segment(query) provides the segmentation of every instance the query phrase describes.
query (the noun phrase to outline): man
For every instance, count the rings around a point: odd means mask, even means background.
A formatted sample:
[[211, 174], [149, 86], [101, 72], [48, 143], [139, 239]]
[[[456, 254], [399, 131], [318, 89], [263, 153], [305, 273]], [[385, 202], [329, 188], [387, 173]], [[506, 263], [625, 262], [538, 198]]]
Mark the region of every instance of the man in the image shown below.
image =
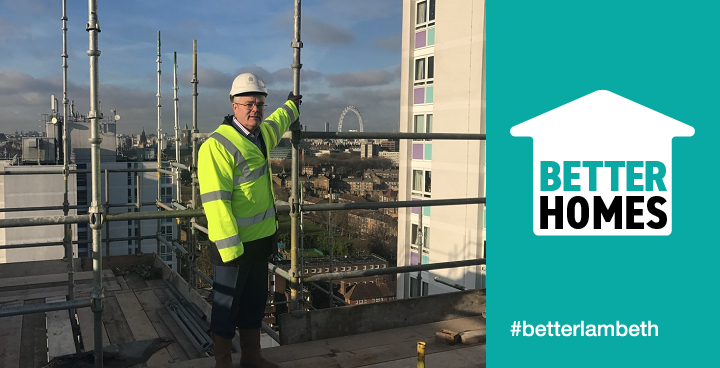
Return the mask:
[[268, 294], [267, 261], [277, 247], [274, 238], [277, 226], [270, 168], [268, 161], [269, 151], [276, 146], [283, 134], [299, 115], [298, 109], [302, 96], [289, 95], [287, 102], [263, 120], [267, 89], [261, 78], [251, 73], [244, 73], [237, 76], [233, 82], [229, 95], [233, 111], [200, 148], [198, 160], [198, 175], [201, 197], [208, 222], [209, 237], [213, 244], [210, 248], [214, 276], [213, 291], [214, 295], [210, 329], [213, 336], [216, 368], [231, 367], [231, 341], [235, 334], [235, 328], [239, 329], [242, 367], [278, 367], [261, 356], [260, 330]]

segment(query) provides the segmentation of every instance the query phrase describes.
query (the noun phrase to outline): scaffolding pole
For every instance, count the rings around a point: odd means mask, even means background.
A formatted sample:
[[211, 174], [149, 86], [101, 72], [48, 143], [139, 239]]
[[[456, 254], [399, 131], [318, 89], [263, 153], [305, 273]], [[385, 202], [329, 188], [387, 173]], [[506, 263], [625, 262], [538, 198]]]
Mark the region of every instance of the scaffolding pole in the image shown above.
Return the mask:
[[[192, 162], [190, 167], [191, 181], [191, 208], [194, 210], [198, 209], [197, 198], [198, 183], [197, 176], [198, 132], [197, 121], [197, 103], [198, 93], [197, 64], [197, 40], [193, 40], [193, 71], [191, 83], [193, 85], [192, 96]], [[191, 268], [197, 271], [197, 252], [198, 250], [196, 229], [198, 225], [196, 216], [190, 219], [190, 243], [192, 248], [191, 253]], [[197, 280], [196, 273], [192, 273], [191, 284], [193, 287], [197, 287]], [[212, 286], [212, 279], [209, 284]]]
[[302, 138], [313, 139], [321, 138], [322, 139], [423, 139], [446, 140], [486, 140], [486, 134], [452, 133], [412, 133], [390, 132], [302, 132]]
[[[63, 310], [73, 310], [77, 308], [90, 307], [92, 306], [92, 299], [79, 299], [60, 302], [24, 305], [20, 307], [0, 308], [0, 318], [21, 315], [54, 311]], [[19, 338], [19, 336], [15, 336], [15, 338]]]
[[[470, 204], [483, 204], [487, 201], [485, 197], [479, 198], [469, 198], [449, 199], [417, 201], [351, 203], [315, 204], [301, 207], [303, 211], [322, 211], [337, 210], [417, 207], [421, 205], [425, 207]], [[108, 214], [104, 215], [104, 221], [118, 221], [175, 218], [202, 217], [204, 213], [203, 209], [176, 210], [159, 202], [157, 205], [167, 210], [158, 212], [143, 212]], [[90, 214], [86, 215], [47, 216], [24, 218], [0, 219], [0, 228], [53, 225], [89, 222]], [[286, 205], [277, 205], [277, 213], [288, 213], [291, 209]], [[207, 233], [207, 228], [195, 223], [194, 228]], [[143, 205], [152, 205], [152, 203], [144, 203]]]
[[89, 48], [87, 52], [90, 66], [90, 110], [87, 117], [91, 122], [91, 144], [92, 196], [91, 205], [89, 209], [89, 223], [92, 230], [93, 244], [93, 290], [91, 294], [91, 308], [94, 313], [95, 368], [99, 368], [103, 366], [102, 316], [104, 307], [104, 290], [102, 286], [102, 254], [101, 243], [102, 239], [103, 209], [100, 196], [100, 144], [102, 140], [99, 136], [99, 121], [102, 117], [102, 113], [99, 109], [99, 61], [100, 51], [98, 47], [98, 36], [100, 29], [97, 14], [97, 0], [88, 0], [89, 19], [86, 27], [89, 37]]
[[[301, 287], [299, 283], [298, 260], [299, 248], [300, 244], [298, 236], [299, 229], [298, 216], [300, 211], [299, 194], [300, 190], [299, 185], [299, 144], [301, 140], [301, 125], [299, 119], [290, 126], [292, 133], [292, 167], [291, 194], [289, 199], [291, 208], [290, 214], [291, 224], [291, 267], [290, 274], [291, 296], [290, 311], [299, 310], [299, 291]], [[300, 70], [302, 67], [300, 56], [302, 46], [301, 37], [301, 0], [294, 0], [294, 36], [291, 46], [293, 49], [293, 61], [292, 65], [293, 73], [293, 92], [296, 96], [300, 95]]]
[[[352, 278], [392, 274], [413, 272], [418, 271], [422, 271], [460, 267], [481, 265], [486, 263], [485, 258], [474, 259], [427, 264], [419, 265], [395, 267], [390, 267], [379, 269], [324, 273], [307, 276], [303, 277], [303, 282], [311, 282], [326, 281], [336, 279]], [[279, 271], [277, 274], [282, 275]]]
[[[67, 81], [67, 70], [68, 66], [67, 61], [68, 56], [67, 51], [67, 23], [66, 0], [62, 0], [62, 16], [63, 50], [61, 55], [63, 72], [62, 74], [63, 92], [63, 96], [62, 100], [63, 106], [63, 131], [62, 135], [63, 143], [63, 167], [62, 171], [63, 175], [63, 215], [68, 217], [70, 208], [68, 193], [68, 173], [69, 169], [68, 164], [68, 116]], [[65, 254], [65, 258], [68, 263], [67, 269], [68, 275], [68, 295], [67, 297], [70, 301], [74, 299], [74, 265], [73, 259], [74, 257], [72, 245], [72, 229], [70, 224], [63, 224], [63, 239]], [[69, 313], [74, 315], [74, 308]]]
[[[177, 65], [177, 52], [174, 52], [173, 67], [173, 71], [174, 83], [173, 87], [174, 93], [174, 131], [175, 135], [174, 139], [175, 149], [175, 160], [177, 164], [180, 164], [180, 149], [179, 145], [180, 141], [179, 110], [178, 104], [179, 102], [178, 94]], [[174, 170], [176, 175], [174, 177], [177, 192], [176, 197], [178, 203], [182, 203], [180, 175], [180, 168], [175, 166]]]
[[[109, 173], [107, 169], [104, 171], [105, 185], [105, 206], [106, 214], [110, 214], [109, 207], [110, 196], [109, 177]], [[108, 257], [110, 254], [110, 226], [109, 222], [105, 221], [106, 243], [106, 249], [105, 253]]]
[[[162, 169], [162, 155], [161, 151], [162, 143], [162, 110], [161, 97], [162, 99], [161, 90], [161, 65], [162, 61], [161, 56], [161, 32], [158, 30], [157, 39], [157, 57], [156, 61], [157, 67], [157, 95], [156, 93], [157, 101], [157, 150], [156, 154], [157, 162], [157, 194], [156, 203], [161, 203], [162, 201], [161, 191]], [[162, 236], [161, 231], [161, 220], [157, 218], [156, 225], [156, 234], [158, 238]], [[160, 243], [158, 241], [155, 254], [162, 255]], [[160, 211], [161, 209], [158, 205], [157, 210]]]

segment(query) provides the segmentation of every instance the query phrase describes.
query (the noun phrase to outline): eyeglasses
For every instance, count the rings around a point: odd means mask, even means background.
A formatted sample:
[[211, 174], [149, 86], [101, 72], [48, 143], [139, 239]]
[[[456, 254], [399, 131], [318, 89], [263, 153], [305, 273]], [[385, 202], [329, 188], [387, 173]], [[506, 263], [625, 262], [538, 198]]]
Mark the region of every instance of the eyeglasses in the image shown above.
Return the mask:
[[258, 110], [262, 110], [266, 107], [269, 106], [262, 102], [258, 103], [259, 102], [251, 102], [249, 103], [242, 104], [240, 103], [233, 103], [244, 107], [246, 108], [244, 109], [251, 110], [253, 109], [253, 107], [257, 107]]

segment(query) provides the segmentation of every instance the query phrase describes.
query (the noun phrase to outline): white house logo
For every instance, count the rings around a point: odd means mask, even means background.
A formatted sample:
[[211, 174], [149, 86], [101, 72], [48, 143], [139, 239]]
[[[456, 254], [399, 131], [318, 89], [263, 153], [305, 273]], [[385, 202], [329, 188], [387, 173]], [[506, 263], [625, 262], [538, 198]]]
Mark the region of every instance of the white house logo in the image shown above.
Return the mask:
[[694, 135], [694, 128], [608, 91], [601, 90], [592, 93], [511, 128], [511, 135], [518, 137], [533, 137], [533, 227], [535, 235], [669, 235], [672, 230], [672, 138], [677, 136], [688, 137]]

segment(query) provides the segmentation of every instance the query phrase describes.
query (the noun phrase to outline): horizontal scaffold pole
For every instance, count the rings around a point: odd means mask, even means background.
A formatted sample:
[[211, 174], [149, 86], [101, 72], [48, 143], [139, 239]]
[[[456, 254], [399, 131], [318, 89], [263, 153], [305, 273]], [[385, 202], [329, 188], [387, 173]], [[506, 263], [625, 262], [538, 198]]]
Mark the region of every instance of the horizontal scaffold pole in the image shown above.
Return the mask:
[[364, 209], [398, 208], [409, 207], [425, 207], [438, 206], [457, 205], [480, 204], [486, 203], [486, 197], [479, 198], [444, 199], [414, 201], [377, 202], [333, 203], [321, 203], [301, 206], [303, 211], [326, 211], [341, 210]]
[[[55, 246], [64, 245], [64, 241], [57, 241], [53, 242], [46, 242], [26, 243], [14, 244], [0, 245], [0, 249], [10, 249], [31, 248], [36, 247]], [[125, 237], [111, 238], [108, 240], [103, 241], [115, 242], [140, 239], [145, 240], [150, 239], [154, 239], [158, 236], [154, 235], [148, 235], [144, 236], [137, 236]], [[90, 240], [77, 240], [70, 243], [75, 244], [88, 244], [93, 242]]]
[[172, 211], [159, 211], [137, 212], [133, 212], [114, 214], [107, 214], [105, 221], [116, 221], [139, 220], [151, 219], [168, 218], [179, 218], [200, 217], [204, 217], [204, 211], [201, 209], [194, 209], [196, 210]]
[[91, 299], [77, 299], [75, 300], [54, 303], [32, 304], [18, 307], [4, 308], [0, 308], [0, 318], [5, 317], [28, 314], [46, 312], [82, 308], [91, 306]]
[[486, 134], [449, 133], [411, 133], [389, 132], [302, 132], [302, 138], [323, 139], [426, 139], [449, 140], [486, 140]]
[[[486, 263], [485, 258], [477, 258], [479, 259], [445, 262], [428, 264], [409, 266], [382, 268], [384, 269], [361, 270], [353, 271], [338, 272], [319, 274], [302, 277], [302, 282], [312, 282], [334, 280], [370, 276], [404, 273], [419, 271], [424, 271], [438, 269], [442, 269], [469, 266], [481, 265]], [[278, 274], [282, 276], [279, 272]]]
[[[0, 175], [36, 175], [59, 174], [63, 174], [63, 169], [46, 169], [48, 170], [26, 171], [28, 170], [16, 171], [12, 170], [4, 171], [0, 171]], [[107, 169], [107, 171], [112, 173], [127, 172], [155, 172], [159, 169], [155, 168], [126, 168], [122, 169]], [[87, 174], [92, 172], [88, 169], [81, 169], [79, 170], [69, 170], [68, 173], [73, 174]]]
[[[336, 203], [328, 204], [322, 203], [302, 206], [302, 211], [326, 211], [337, 210], [370, 209], [416, 207], [444, 206], [451, 205], [484, 204], [487, 198], [481, 198], [444, 199], [415, 201], [380, 202], [354, 203]], [[112, 214], [105, 214], [105, 221], [117, 221], [140, 220], [167, 218], [205, 217], [203, 209], [183, 210], [173, 210], [169, 206], [163, 205], [169, 211], [135, 212]], [[40, 226], [89, 222], [90, 215], [72, 215], [68, 216], [53, 216], [7, 219], [0, 219], [0, 228], [22, 227], [29, 226]], [[289, 213], [289, 205], [277, 205], [277, 213]]]
[[6, 219], [0, 219], [0, 228], [26, 227], [27, 226], [42, 226], [63, 224], [84, 223], [89, 222], [90, 218], [89, 214], [84, 215], [53, 216]]

